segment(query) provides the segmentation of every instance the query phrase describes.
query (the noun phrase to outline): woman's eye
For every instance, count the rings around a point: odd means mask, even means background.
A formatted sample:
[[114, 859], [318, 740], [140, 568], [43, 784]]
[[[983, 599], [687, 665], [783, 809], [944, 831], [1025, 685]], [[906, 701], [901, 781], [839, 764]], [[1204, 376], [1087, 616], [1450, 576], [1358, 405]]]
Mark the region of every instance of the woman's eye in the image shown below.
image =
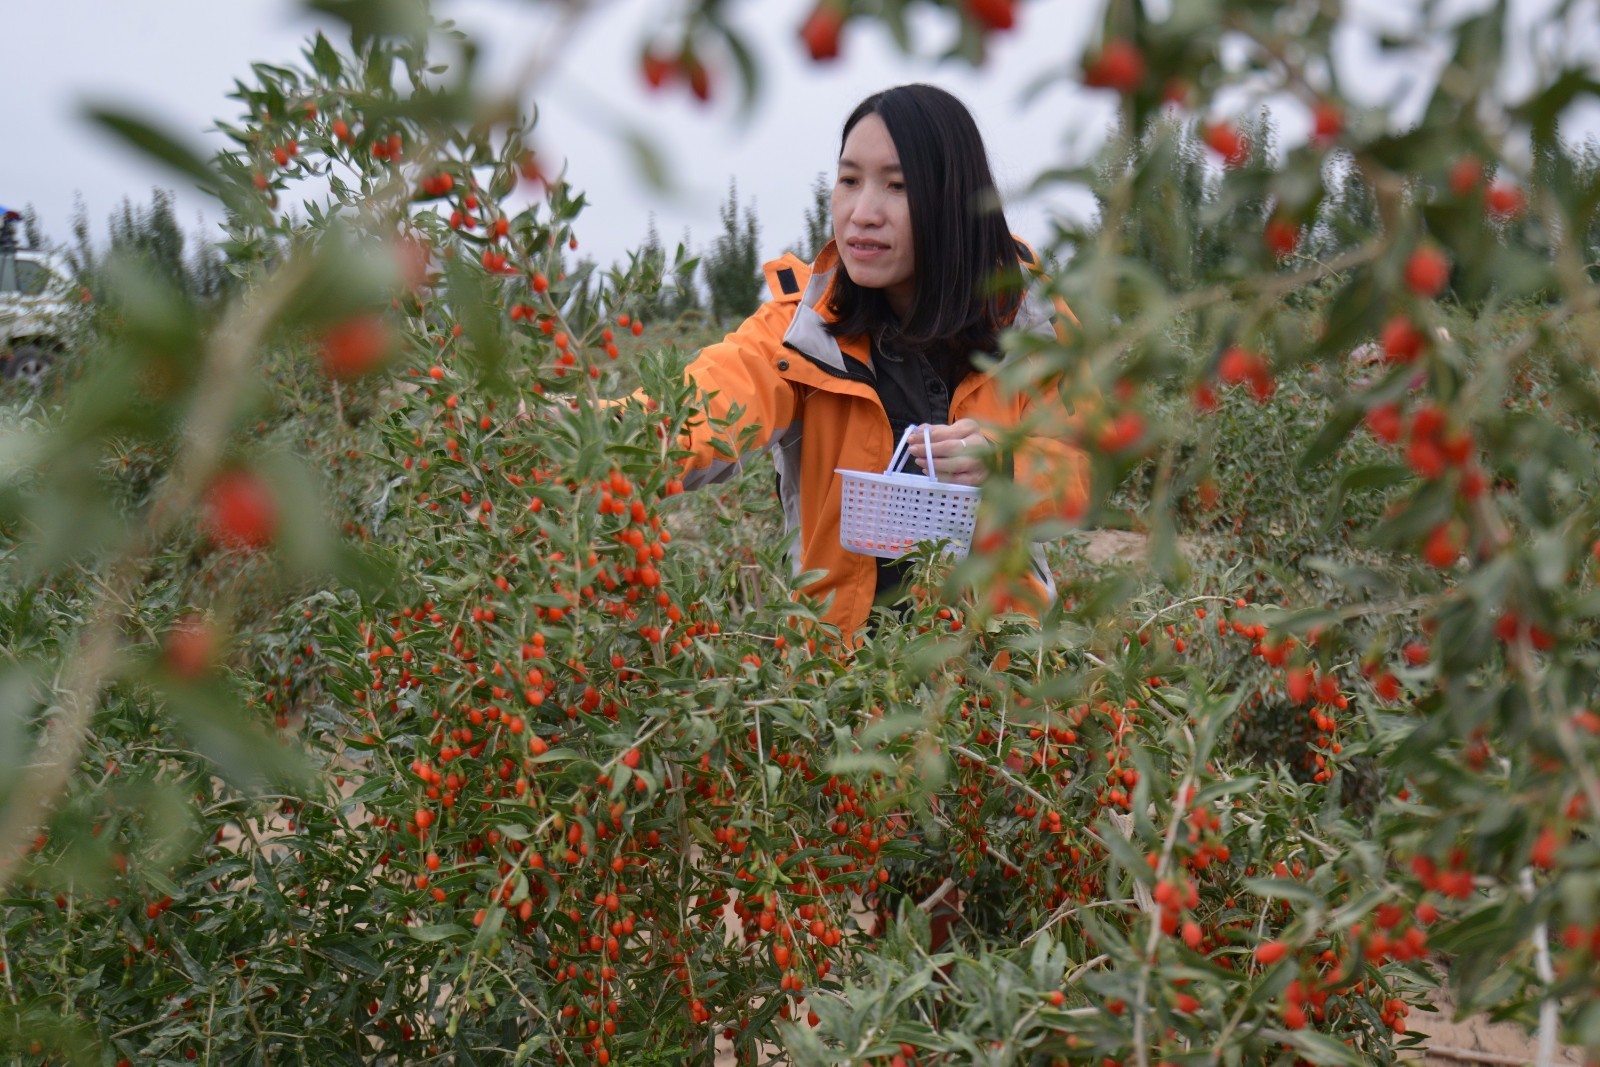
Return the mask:
[[841, 176], [837, 180], [837, 185], [844, 187], [854, 187], [857, 183], [857, 178]]
[[905, 187], [904, 182], [895, 181], [887, 182], [887, 187], [892, 191], [904, 191]]

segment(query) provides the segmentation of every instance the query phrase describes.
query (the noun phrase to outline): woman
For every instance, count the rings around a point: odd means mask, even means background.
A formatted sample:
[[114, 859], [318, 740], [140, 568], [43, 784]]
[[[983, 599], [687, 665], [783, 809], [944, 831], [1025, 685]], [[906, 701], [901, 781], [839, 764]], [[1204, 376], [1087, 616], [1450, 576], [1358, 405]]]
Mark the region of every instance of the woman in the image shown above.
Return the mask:
[[[1036, 403], [1059, 404], [1054, 398], [1005, 397], [993, 377], [974, 368], [973, 353], [996, 354], [1001, 329], [1052, 330], [1052, 307], [1035, 293], [1019, 294], [1034, 255], [1008, 232], [979, 131], [963, 104], [940, 88], [918, 84], [895, 87], [864, 99], [844, 125], [832, 206], [834, 238], [809, 266], [789, 254], [764, 268], [773, 297], [722, 342], [704, 349], [686, 370], [705, 395], [707, 420], [691, 430], [686, 487], [716, 482], [734, 473], [740, 448], [773, 448], [786, 524], [799, 533], [796, 568], [826, 572], [805, 591], [831, 601], [825, 615], [849, 641], [867, 621], [873, 604], [896, 598], [905, 565], [847, 551], [839, 544], [840, 480], [836, 468], [883, 471], [904, 429], [927, 424], [936, 476], [941, 480], [979, 486], [990, 473], [988, 431], [1018, 424]], [[1084, 456], [1063, 442], [1065, 426], [1055, 425], [1055, 437], [1036, 437], [1001, 464], [1006, 473], [1042, 494], [1040, 509], [1079, 510], [1088, 493]], [[919, 432], [910, 453], [924, 473], [928, 462]], [[1054, 595], [1041, 555], [1036, 553], [1041, 586]], [[711, 424], [732, 417], [725, 431]]]

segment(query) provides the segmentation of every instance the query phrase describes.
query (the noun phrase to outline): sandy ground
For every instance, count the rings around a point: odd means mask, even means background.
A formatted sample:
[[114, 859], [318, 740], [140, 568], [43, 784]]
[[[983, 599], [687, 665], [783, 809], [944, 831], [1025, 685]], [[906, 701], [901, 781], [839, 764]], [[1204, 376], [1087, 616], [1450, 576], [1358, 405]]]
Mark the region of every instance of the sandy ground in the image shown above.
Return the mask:
[[1141, 560], [1145, 554], [1149, 536], [1141, 532], [1114, 530], [1094, 530], [1083, 533], [1079, 537], [1085, 559], [1092, 563], [1100, 564], [1108, 562], [1127, 563]]
[[[1459, 1067], [1463, 1065], [1478, 1064], [1506, 1067], [1535, 1063], [1537, 1051], [1537, 1038], [1518, 1024], [1493, 1022], [1484, 1016], [1474, 1016], [1459, 1020], [1454, 1019], [1454, 1006], [1448, 997], [1440, 997], [1438, 1014], [1413, 1013], [1408, 1020], [1411, 1029], [1427, 1034], [1427, 1052], [1415, 1060], [1429, 1067]], [[1581, 1065], [1585, 1062], [1579, 1050], [1558, 1045], [1553, 1063], [1560, 1065]]]

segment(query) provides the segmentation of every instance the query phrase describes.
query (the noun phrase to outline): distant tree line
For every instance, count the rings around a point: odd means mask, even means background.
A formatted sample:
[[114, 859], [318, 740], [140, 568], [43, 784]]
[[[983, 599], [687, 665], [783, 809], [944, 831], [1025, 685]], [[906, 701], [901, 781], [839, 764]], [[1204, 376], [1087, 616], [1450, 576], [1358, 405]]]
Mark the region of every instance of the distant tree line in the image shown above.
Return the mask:
[[[649, 267], [648, 277], [659, 280], [659, 289], [644, 297], [641, 312], [656, 320], [676, 321], [692, 315], [720, 323], [736, 322], [754, 312], [767, 295], [762, 262], [781, 253], [761, 246], [761, 228], [752, 205], [741, 205], [736, 179], [730, 180], [727, 196], [720, 209], [721, 230], [707, 249], [695, 254], [688, 230], [669, 256], [652, 216], [644, 242], [633, 256]], [[831, 186], [821, 172], [813, 181], [800, 237], [785, 249], [808, 263], [831, 238]]]
[[130, 259], [198, 299], [212, 299], [225, 293], [234, 281], [218, 243], [198, 236], [191, 240], [179, 225], [173, 209], [174, 199], [171, 191], [154, 188], [148, 204], [135, 204], [126, 197], [108, 217], [105, 239], [95, 237], [84, 204], [79, 198], [70, 225], [74, 241], [63, 252], [82, 285], [98, 293], [103, 272], [114, 259]]
[[[1293, 219], [1275, 233], [1270, 229], [1282, 207], [1269, 198], [1225, 193], [1221, 167], [1196, 122], [1175, 117], [1148, 130], [1122, 156], [1101, 162], [1092, 185], [1099, 210], [1093, 223], [1065, 234], [1077, 246], [1100, 239], [1103, 219], [1118, 212], [1117, 252], [1145, 265], [1166, 287], [1177, 292], [1247, 274], [1263, 250], [1280, 252], [1283, 270], [1297, 270], [1307, 259], [1326, 262], [1359, 245], [1383, 228], [1377, 196], [1349, 155], [1331, 153], [1324, 172], [1324, 185], [1310, 219]], [[1543, 189], [1554, 190], [1563, 202], [1574, 202], [1566, 191], [1575, 187], [1592, 191], [1589, 203], [1600, 203], [1600, 144], [1593, 141], [1543, 152], [1534, 160], [1525, 199], [1533, 205]], [[1551, 244], [1544, 221], [1530, 209], [1491, 217], [1493, 238], [1541, 258], [1549, 256]], [[1269, 116], [1263, 114], [1239, 125], [1251, 156], [1245, 167], [1268, 167], [1278, 136]], [[1600, 210], [1592, 210], [1585, 222], [1584, 259], [1592, 276], [1600, 281]], [[1130, 204], [1113, 203], [1109, 191], [1129, 171], [1135, 172], [1137, 193]], [[1253, 248], [1236, 240], [1240, 233], [1261, 233], [1264, 244]]]
[[[1064, 230], [1069, 246], [1099, 239], [1101, 222], [1111, 211], [1119, 211], [1118, 252], [1144, 264], [1167, 287], [1179, 291], [1233, 277], [1258, 250], [1240, 247], [1233, 234], [1265, 231], [1277, 207], [1266, 197], [1224, 197], [1221, 171], [1195, 122], [1175, 118], [1153, 127], [1121, 156], [1100, 163], [1092, 187], [1099, 208], [1096, 219], [1081, 228]], [[732, 179], [719, 213], [721, 229], [708, 247], [695, 251], [688, 230], [669, 254], [652, 217], [642, 244], [629, 258], [642, 260], [656, 285], [641, 297], [640, 312], [654, 321], [676, 321], [688, 316], [728, 324], [751, 314], [766, 296], [761, 263], [778, 252], [761, 246], [761, 227], [752, 204], [741, 203], [737, 181]], [[108, 217], [104, 238], [95, 236], [81, 198], [71, 221], [73, 240], [64, 253], [84, 286], [97, 290], [99, 275], [113, 258], [130, 257], [199, 299], [221, 295], [234, 280], [219, 242], [186, 235], [175, 217], [173, 193], [157, 188], [143, 205], [126, 198]], [[1333, 154], [1327, 164], [1324, 189], [1311, 220], [1297, 226], [1283, 269], [1294, 269], [1296, 259], [1331, 260], [1383, 228], [1377, 198], [1349, 157]], [[1539, 155], [1532, 168], [1530, 201], [1542, 187], [1563, 190], [1575, 186], [1600, 191], [1600, 144], [1592, 141]], [[831, 237], [830, 183], [820, 171], [813, 182], [799, 237], [786, 248], [809, 263]], [[1526, 211], [1496, 221], [1496, 238], [1524, 248], [1533, 256], [1548, 256], [1549, 236], [1536, 213]], [[1250, 147], [1251, 166], [1266, 166], [1278, 139], [1270, 118], [1264, 114], [1241, 124], [1240, 132]], [[1590, 273], [1600, 281], [1600, 209], [1585, 221], [1584, 256]], [[1115, 206], [1107, 197], [1118, 176], [1131, 168], [1139, 175], [1132, 204]], [[34, 247], [45, 243], [32, 205], [23, 210], [26, 241]]]

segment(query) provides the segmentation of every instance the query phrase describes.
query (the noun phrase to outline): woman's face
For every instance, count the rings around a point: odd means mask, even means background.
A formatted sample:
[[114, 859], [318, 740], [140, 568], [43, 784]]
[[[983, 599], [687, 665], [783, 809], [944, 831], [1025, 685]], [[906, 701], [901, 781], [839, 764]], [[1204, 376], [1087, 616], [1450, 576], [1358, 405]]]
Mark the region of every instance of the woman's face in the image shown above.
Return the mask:
[[882, 118], [870, 113], [858, 121], [845, 139], [832, 196], [832, 212], [835, 241], [847, 274], [859, 287], [883, 290], [892, 309], [903, 318], [909, 309], [914, 291], [914, 252], [909, 205], [898, 153]]

